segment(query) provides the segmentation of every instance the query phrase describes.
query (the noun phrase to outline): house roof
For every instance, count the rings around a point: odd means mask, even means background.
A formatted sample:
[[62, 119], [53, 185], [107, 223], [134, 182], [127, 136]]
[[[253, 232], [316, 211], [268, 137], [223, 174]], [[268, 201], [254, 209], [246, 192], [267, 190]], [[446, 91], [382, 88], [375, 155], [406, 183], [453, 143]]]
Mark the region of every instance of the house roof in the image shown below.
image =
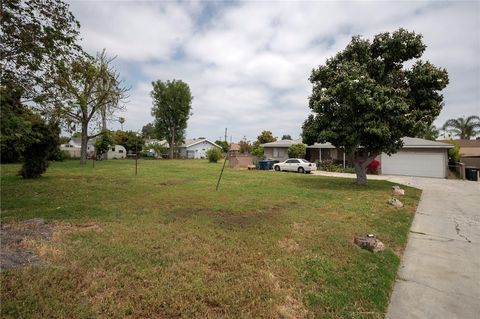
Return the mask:
[[289, 147], [294, 144], [302, 144], [302, 139], [298, 139], [296, 140], [280, 140], [273, 142], [268, 143], [260, 144], [260, 146], [265, 147]]
[[453, 148], [454, 146], [450, 144], [438, 141], [435, 141], [418, 138], [410, 137], [403, 137], [402, 140], [404, 145], [403, 148], [447, 148], [445, 149]]
[[151, 139], [146, 139], [145, 142], [146, 145], [152, 144], [156, 144], [165, 145], [169, 143], [165, 140]]
[[219, 148], [221, 148], [222, 147], [213, 142], [207, 139], [185, 139], [184, 143], [179, 146], [180, 147], [186, 147], [186, 148], [190, 147], [199, 143], [206, 142], [207, 142]]
[[229, 150], [232, 151], [240, 151], [240, 144], [236, 143], [231, 143], [229, 146]]
[[[453, 145], [437, 141], [433, 141], [419, 138], [405, 137], [402, 140], [404, 144], [403, 148], [453, 148]], [[293, 144], [297, 144], [302, 143], [302, 139], [296, 140], [283, 140], [269, 143], [261, 144], [261, 146], [266, 147], [288, 147]], [[317, 149], [321, 148], [328, 149], [333, 149], [337, 147], [328, 142], [325, 143], [315, 143], [312, 145], [307, 146], [307, 148], [312, 149]]]
[[462, 139], [458, 140], [445, 140], [442, 142], [449, 143], [453, 143], [459, 146], [460, 150], [460, 154], [465, 157], [475, 157], [480, 156], [480, 139], [478, 140], [471, 140]]
[[[74, 145], [81, 145], [81, 137], [72, 137], [69, 142], [69, 144]], [[95, 143], [98, 138], [99, 137], [95, 137], [88, 140], [88, 145], [92, 145], [95, 144]]]

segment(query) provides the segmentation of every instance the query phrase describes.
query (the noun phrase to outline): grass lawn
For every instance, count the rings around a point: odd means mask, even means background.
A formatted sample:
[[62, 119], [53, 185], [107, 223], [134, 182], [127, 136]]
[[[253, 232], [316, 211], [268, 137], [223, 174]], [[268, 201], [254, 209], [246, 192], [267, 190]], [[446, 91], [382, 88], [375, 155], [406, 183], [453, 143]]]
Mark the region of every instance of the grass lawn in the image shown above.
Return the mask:
[[[23, 180], [15, 175], [20, 165], [1, 165], [1, 218], [3, 223], [42, 217], [54, 224], [55, 233], [51, 241], [30, 243], [31, 247], [47, 262], [47, 266], [1, 271], [1, 317], [6, 318], [125, 318], [383, 318], [386, 310], [403, 249], [420, 194], [419, 190], [406, 187], [405, 208], [396, 209], [386, 204], [393, 184], [383, 181], [370, 181], [367, 187], [354, 186], [351, 179], [332, 178], [302, 174], [226, 169], [219, 192], [214, 191], [221, 164], [211, 164], [206, 161], [139, 161], [139, 175], [134, 177], [134, 162], [129, 160], [112, 160], [82, 167], [75, 161], [52, 164], [44, 176], [35, 180]], [[377, 255], [352, 245], [353, 235], [375, 232], [388, 248]]]

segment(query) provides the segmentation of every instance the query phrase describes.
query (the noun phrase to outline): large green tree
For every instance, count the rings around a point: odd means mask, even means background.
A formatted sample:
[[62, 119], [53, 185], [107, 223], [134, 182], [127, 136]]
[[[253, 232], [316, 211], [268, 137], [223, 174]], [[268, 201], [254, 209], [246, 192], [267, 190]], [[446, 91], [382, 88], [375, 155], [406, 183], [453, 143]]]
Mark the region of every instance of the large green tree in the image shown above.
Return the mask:
[[143, 149], [145, 142], [145, 138], [140, 134], [136, 132], [132, 131], [125, 131], [117, 130], [113, 135], [113, 139], [114, 143], [120, 145], [124, 146], [127, 152], [131, 152], [135, 153], [139, 152]]
[[255, 142], [255, 146], [259, 146], [261, 144], [278, 141], [277, 140], [277, 138], [272, 135], [274, 134], [270, 131], [262, 131], [258, 137], [257, 135], [257, 141]]
[[59, 0], [10, 0], [1, 2], [1, 18], [2, 26], [0, 34], [1, 48], [0, 52], [1, 66], [1, 86], [8, 87], [8, 91], [15, 90], [21, 93], [22, 102], [34, 99], [46, 99], [51, 91], [45, 89], [53, 86], [52, 79], [57, 70], [58, 62], [69, 59], [81, 53], [81, 48], [76, 44], [80, 25], [69, 10], [69, 5]]
[[185, 131], [187, 127], [187, 122], [190, 116], [191, 110], [192, 97], [189, 86], [184, 82], [180, 80], [165, 81], [158, 80], [152, 83], [153, 89], [150, 94], [153, 100], [153, 105], [151, 113], [154, 117], [156, 130], [160, 136], [164, 136], [167, 140], [169, 144], [169, 156], [173, 160], [175, 146], [185, 138]]
[[455, 119], [451, 119], [447, 120], [443, 126], [443, 130], [447, 131], [451, 135], [457, 136], [461, 139], [469, 139], [475, 136], [480, 133], [480, 117], [473, 115], [468, 117], [462, 117]]
[[[118, 74], [111, 65], [112, 59], [107, 57], [104, 50], [94, 58], [89, 56], [83, 56], [78, 58], [71, 62], [60, 63], [58, 75], [55, 78], [56, 94], [57, 98], [53, 106], [55, 113], [65, 121], [69, 126], [79, 126], [81, 129], [81, 142], [80, 163], [85, 165], [87, 157], [87, 146], [88, 140], [101, 134], [98, 127], [102, 120], [102, 112], [106, 109], [110, 113], [123, 108], [123, 103], [126, 97], [127, 88], [123, 87]], [[47, 109], [51, 106], [47, 104]]]
[[443, 97], [439, 92], [449, 83], [447, 70], [436, 67], [430, 63], [419, 60], [426, 48], [421, 35], [401, 29], [391, 33], [383, 33], [376, 35], [372, 41], [355, 36], [345, 49], [329, 59], [322, 65], [312, 71], [310, 79], [313, 85], [313, 90], [309, 100], [309, 106], [312, 113], [304, 123], [302, 136], [305, 142], [309, 144], [316, 142], [330, 142], [345, 153], [354, 165], [357, 177], [357, 184], [363, 185], [367, 184], [366, 169], [373, 159], [383, 152], [390, 154], [397, 152], [402, 146], [402, 137], [415, 135], [429, 126], [439, 114], [443, 105]]
[[155, 127], [153, 123], [148, 123], [142, 127], [142, 136], [147, 139], [157, 139], [159, 138], [157, 133], [156, 132]]

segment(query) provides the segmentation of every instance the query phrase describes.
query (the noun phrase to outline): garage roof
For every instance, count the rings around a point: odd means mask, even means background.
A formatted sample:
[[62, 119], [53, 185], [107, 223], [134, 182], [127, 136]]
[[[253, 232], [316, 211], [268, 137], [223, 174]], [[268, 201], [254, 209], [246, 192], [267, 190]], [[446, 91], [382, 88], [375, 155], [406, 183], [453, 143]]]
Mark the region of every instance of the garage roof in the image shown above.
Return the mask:
[[402, 140], [404, 145], [403, 148], [445, 148], [449, 149], [454, 147], [453, 145], [446, 143], [418, 138], [408, 137], [403, 137]]

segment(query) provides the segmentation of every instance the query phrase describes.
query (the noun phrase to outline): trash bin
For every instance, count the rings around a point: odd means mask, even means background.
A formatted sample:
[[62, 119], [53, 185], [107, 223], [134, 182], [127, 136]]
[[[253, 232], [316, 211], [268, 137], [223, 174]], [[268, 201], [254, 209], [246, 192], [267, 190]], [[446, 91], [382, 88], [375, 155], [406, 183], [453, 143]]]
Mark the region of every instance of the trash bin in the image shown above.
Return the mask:
[[474, 181], [478, 181], [478, 173], [480, 169], [475, 167], [467, 166], [465, 168], [465, 177], [467, 180]]
[[258, 163], [258, 169], [263, 170], [269, 170], [269, 161], [267, 160], [260, 160]]

